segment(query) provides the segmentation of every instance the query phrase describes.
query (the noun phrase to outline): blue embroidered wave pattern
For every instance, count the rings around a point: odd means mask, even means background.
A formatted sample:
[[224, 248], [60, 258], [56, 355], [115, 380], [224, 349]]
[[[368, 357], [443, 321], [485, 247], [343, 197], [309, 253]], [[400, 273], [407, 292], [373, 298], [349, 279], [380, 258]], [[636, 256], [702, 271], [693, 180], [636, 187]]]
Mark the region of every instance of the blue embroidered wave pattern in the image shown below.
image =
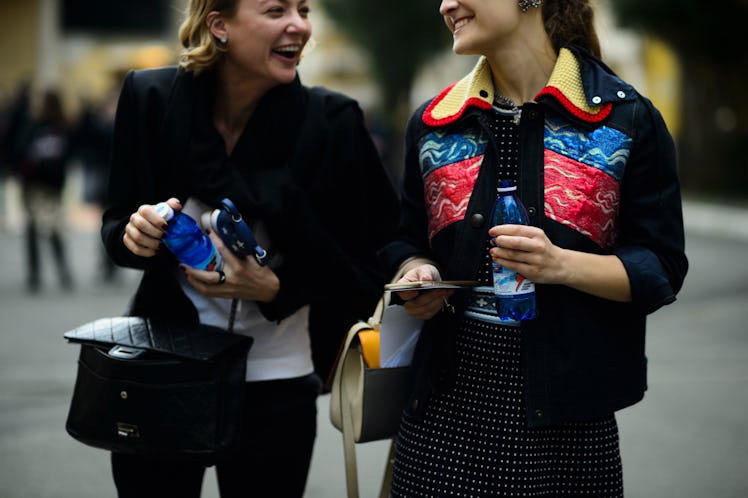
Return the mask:
[[440, 167], [484, 154], [488, 141], [481, 134], [466, 136], [459, 134], [447, 134], [443, 132], [435, 131], [422, 138], [420, 145], [420, 162], [423, 178]]
[[633, 139], [624, 133], [609, 127], [603, 126], [586, 133], [556, 118], [546, 118], [545, 147], [548, 149], [603, 171], [619, 181], [622, 179], [625, 167], [629, 157]]

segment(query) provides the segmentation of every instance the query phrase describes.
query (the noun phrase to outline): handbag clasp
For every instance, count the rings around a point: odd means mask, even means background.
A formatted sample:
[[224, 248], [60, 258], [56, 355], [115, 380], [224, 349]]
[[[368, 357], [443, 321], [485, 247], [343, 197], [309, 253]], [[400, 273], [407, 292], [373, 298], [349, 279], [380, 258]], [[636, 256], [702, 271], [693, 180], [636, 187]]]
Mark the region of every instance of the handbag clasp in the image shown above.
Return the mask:
[[120, 422], [117, 422], [117, 432], [118, 436], [125, 438], [140, 438], [139, 430], [137, 425], [124, 423]]

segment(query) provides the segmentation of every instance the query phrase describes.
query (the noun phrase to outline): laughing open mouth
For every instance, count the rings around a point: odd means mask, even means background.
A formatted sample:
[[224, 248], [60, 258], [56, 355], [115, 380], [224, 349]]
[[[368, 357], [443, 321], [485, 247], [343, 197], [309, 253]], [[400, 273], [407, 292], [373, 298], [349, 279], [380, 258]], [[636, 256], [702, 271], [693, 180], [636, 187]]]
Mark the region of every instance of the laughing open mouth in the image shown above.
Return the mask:
[[287, 45], [285, 46], [279, 47], [272, 50], [272, 52], [288, 60], [292, 60], [297, 58], [301, 50], [301, 45]]

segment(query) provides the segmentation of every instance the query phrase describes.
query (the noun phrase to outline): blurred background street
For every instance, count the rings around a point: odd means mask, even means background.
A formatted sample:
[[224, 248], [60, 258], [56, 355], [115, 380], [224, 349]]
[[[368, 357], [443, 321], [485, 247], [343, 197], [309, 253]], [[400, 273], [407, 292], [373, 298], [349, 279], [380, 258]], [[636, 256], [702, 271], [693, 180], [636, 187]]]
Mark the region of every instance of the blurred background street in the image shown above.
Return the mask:
[[[626, 496], [630, 498], [742, 498], [748, 495], [748, 474], [744, 471], [748, 450], [748, 305], [748, 211], [725, 211], [705, 205], [686, 204], [687, 250], [692, 266], [678, 301], [652, 315], [648, 329], [649, 391], [641, 403], [619, 413]], [[64, 424], [75, 375], [78, 348], [63, 341], [62, 332], [88, 321], [120, 313], [137, 283], [137, 273], [130, 271], [119, 273], [114, 282], [102, 283], [98, 271], [98, 236], [87, 218], [68, 236], [74, 279], [73, 290], [60, 290], [53, 269], [46, 265], [41, 292], [33, 296], [25, 293], [21, 236], [17, 230], [0, 230], [0, 264], [4, 270], [0, 283], [0, 498], [114, 498], [107, 452], [83, 446], [65, 433]], [[345, 496], [342, 440], [328, 420], [329, 395], [319, 399], [318, 439], [305, 498], [336, 498]], [[358, 445], [362, 498], [376, 497], [387, 448], [385, 441]], [[204, 497], [218, 497], [212, 468], [206, 475]]]

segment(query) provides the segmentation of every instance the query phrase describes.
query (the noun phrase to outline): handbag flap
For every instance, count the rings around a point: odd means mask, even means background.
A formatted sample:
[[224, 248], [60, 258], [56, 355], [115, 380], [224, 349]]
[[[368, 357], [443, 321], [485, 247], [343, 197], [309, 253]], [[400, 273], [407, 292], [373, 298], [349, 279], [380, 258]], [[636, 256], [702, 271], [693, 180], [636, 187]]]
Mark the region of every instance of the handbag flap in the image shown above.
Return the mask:
[[73, 343], [109, 346], [118, 345], [153, 351], [193, 360], [208, 361], [229, 350], [240, 347], [250, 348], [253, 341], [251, 337], [227, 332], [221, 328], [205, 325], [190, 325], [167, 323], [163, 321], [139, 317], [124, 317], [101, 318], [63, 333], [64, 338]]

